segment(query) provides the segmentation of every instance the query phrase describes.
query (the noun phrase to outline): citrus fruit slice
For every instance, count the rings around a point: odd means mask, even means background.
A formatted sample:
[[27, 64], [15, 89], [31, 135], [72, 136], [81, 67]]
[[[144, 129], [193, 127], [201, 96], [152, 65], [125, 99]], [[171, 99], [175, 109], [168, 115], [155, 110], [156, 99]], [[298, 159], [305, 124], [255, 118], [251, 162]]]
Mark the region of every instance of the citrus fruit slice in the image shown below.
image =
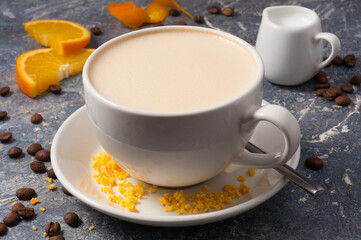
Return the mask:
[[69, 21], [64, 20], [52, 19], [46, 19], [44, 20], [39, 20], [31, 21], [24, 23], [24, 27], [29, 36], [35, 38], [37, 42], [46, 47], [51, 47], [57, 49], [61, 55], [69, 54], [75, 52], [80, 49], [86, 47], [90, 41], [91, 35], [88, 29], [77, 23]]
[[27, 95], [32, 98], [40, 94], [48, 89], [49, 85], [59, 85], [61, 80], [70, 76], [80, 73], [82, 70], [85, 62], [94, 49], [90, 49], [84, 48], [70, 55], [65, 56], [59, 54], [57, 50], [50, 48], [44, 48], [23, 53], [17, 58], [16, 65], [16, 75], [19, 88]]

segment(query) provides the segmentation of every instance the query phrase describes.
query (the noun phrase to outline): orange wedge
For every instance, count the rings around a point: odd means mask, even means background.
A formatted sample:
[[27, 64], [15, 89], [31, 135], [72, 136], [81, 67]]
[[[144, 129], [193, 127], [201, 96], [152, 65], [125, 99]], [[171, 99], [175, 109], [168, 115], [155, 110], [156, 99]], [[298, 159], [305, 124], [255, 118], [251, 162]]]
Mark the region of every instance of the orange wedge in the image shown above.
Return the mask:
[[26, 22], [24, 25], [25, 30], [26, 30], [29, 36], [35, 38], [37, 42], [46, 47], [50, 47], [58, 50], [61, 55], [66, 55], [75, 52], [80, 49], [86, 47], [90, 41], [91, 35], [88, 29], [77, 23], [69, 21], [56, 19], [46, 19], [44, 20], [38, 20]]
[[23, 92], [30, 97], [35, 97], [48, 89], [49, 85], [59, 85], [61, 80], [70, 76], [80, 73], [82, 70], [85, 62], [94, 49], [90, 49], [84, 48], [68, 56], [60, 55], [57, 50], [50, 48], [43, 48], [26, 52], [18, 57], [16, 63], [16, 73], [18, 85]]

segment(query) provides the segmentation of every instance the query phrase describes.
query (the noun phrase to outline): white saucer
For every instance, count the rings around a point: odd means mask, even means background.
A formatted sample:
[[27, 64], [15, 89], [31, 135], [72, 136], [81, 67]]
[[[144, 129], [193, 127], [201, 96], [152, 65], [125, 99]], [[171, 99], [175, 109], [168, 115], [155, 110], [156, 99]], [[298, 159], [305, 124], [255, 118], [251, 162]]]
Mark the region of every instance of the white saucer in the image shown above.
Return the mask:
[[[140, 204], [136, 204], [137, 212], [129, 212], [120, 206], [109, 201], [106, 194], [100, 191], [100, 187], [92, 176], [93, 173], [91, 157], [97, 155], [99, 151], [104, 151], [97, 140], [93, 132], [87, 112], [86, 107], [83, 106], [71, 115], [62, 125], [57, 132], [52, 144], [51, 159], [54, 170], [58, 178], [65, 188], [77, 198], [86, 204], [108, 215], [128, 221], [143, 224], [157, 226], [185, 226], [203, 224], [217, 221], [228, 218], [242, 213], [262, 203], [274, 195], [287, 183], [287, 179], [282, 176], [272, 169], [262, 170], [258, 170], [257, 174], [251, 177], [247, 177], [246, 183], [251, 189], [250, 193], [243, 195], [234, 201], [233, 204], [222, 210], [205, 213], [178, 215], [174, 212], [164, 212], [162, 207], [158, 202], [158, 197], [167, 192], [174, 193], [177, 189], [157, 188], [155, 193], [146, 195], [147, 198], [140, 200]], [[250, 141], [266, 151], [277, 151], [283, 148], [283, 138], [280, 132], [273, 125], [266, 122], [261, 122], [257, 127], [253, 136]], [[228, 184], [236, 184], [237, 187], [241, 183], [237, 180], [237, 176], [242, 175], [247, 175], [245, 169], [231, 174], [222, 173], [207, 182], [184, 189], [186, 194], [195, 194], [205, 185], [210, 186], [210, 192], [217, 190], [222, 190], [223, 185]], [[300, 156], [300, 147], [288, 163], [291, 167], [296, 168], [298, 164]], [[128, 180], [135, 183], [140, 181], [129, 177]], [[150, 184], [144, 184], [145, 188], [149, 190]]]

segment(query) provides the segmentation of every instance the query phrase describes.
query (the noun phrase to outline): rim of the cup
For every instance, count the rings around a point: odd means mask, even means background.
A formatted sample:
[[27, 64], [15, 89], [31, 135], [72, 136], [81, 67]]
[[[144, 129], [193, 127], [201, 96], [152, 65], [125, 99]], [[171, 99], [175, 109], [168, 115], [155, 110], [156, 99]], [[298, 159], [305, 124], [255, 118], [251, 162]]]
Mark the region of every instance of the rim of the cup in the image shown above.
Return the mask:
[[302, 6], [288, 5], [283, 5], [279, 6], [274, 6], [268, 7], [263, 10], [263, 15], [269, 15], [269, 11], [273, 10], [271, 9], [279, 8], [288, 9], [286, 8], [292, 9], [297, 9], [308, 13], [312, 15], [312, 21], [309, 22], [309, 23], [295, 27], [284, 26], [276, 23], [272, 21], [270, 21], [271, 25], [278, 27], [276, 28], [286, 29], [289, 31], [298, 31], [298, 30], [307, 28], [313, 24], [319, 19], [319, 17], [313, 10]]
[[[262, 84], [264, 75], [264, 67], [262, 59], [254, 47], [242, 39], [229, 33], [219, 30], [209, 28], [193, 26], [162, 26], [158, 27], [153, 27], [134, 31], [126, 33], [111, 39], [99, 46], [88, 58], [83, 69], [82, 76], [84, 91], [87, 89], [88, 93], [91, 94], [103, 103], [115, 109], [137, 115], [164, 117], [171, 117], [192, 115], [204, 113], [217, 110], [224, 107], [236, 101], [253, 89], [257, 88], [258, 84]], [[93, 60], [104, 49], [115, 42], [123, 40], [122, 39], [155, 31], [160, 31], [161, 29], [168, 30], [176, 29], [195, 30], [218, 34], [242, 45], [250, 53], [257, 65], [257, 74], [252, 84], [235, 96], [225, 101], [209, 107], [186, 111], [168, 112], [151, 111], [133, 108], [128, 106], [116, 103], [108, 99], [96, 90], [90, 81], [89, 74], [90, 66]]]

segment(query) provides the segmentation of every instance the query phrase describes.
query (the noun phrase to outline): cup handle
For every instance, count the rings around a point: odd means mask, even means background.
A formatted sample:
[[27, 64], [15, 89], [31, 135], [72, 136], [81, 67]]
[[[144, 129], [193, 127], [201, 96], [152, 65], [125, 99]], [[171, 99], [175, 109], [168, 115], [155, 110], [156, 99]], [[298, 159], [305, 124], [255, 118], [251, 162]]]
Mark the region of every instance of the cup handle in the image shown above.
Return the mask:
[[316, 40], [325, 40], [329, 42], [331, 46], [331, 53], [329, 57], [318, 65], [319, 70], [323, 69], [324, 68], [329, 64], [330, 64], [332, 60], [336, 57], [339, 51], [341, 46], [339, 38], [335, 35], [331, 33], [327, 33], [323, 32], [322, 33], [318, 33], [315, 37]]
[[241, 168], [271, 168], [282, 165], [288, 161], [294, 154], [298, 148], [300, 143], [301, 135], [299, 125], [296, 119], [289, 111], [282, 107], [275, 105], [266, 105], [259, 108], [255, 111], [251, 117], [250, 122], [252, 125], [257, 123], [260, 121], [267, 121], [275, 125], [281, 131], [285, 141], [285, 146], [283, 152], [270, 153], [264, 154], [251, 153], [245, 150], [238, 155], [225, 169], [226, 172], [232, 172], [237, 170]]

